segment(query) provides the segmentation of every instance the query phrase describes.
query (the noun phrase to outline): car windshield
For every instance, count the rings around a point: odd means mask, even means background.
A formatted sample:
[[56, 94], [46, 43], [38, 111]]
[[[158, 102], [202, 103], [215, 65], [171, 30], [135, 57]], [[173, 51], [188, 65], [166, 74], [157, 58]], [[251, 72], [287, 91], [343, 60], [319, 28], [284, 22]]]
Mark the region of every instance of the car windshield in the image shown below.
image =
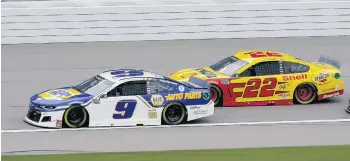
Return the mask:
[[112, 85], [113, 85], [113, 82], [106, 79], [102, 77], [97, 75], [89, 79], [84, 81], [76, 86], [75, 87], [78, 91], [89, 94], [93, 96], [95, 96], [97, 95]]
[[248, 64], [248, 62], [241, 60], [233, 56], [232, 56], [225, 58], [214, 64], [210, 66], [211, 69], [218, 72], [222, 73], [226, 75], [231, 76], [237, 72], [237, 71], [243, 67]]

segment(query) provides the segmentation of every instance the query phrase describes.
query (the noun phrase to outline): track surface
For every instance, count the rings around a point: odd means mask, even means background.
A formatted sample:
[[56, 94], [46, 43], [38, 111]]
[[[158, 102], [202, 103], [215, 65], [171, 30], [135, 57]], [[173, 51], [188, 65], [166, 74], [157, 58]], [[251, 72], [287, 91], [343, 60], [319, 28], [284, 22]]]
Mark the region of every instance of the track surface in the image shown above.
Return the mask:
[[[136, 129], [126, 129], [90, 131], [82, 131], [76, 132], [70, 131], [60, 132], [26, 133], [4, 134], [6, 139], [2, 140], [2, 144], [3, 152], [7, 152], [12, 151], [12, 153], [5, 153], [6, 155], [10, 154], [57, 153], [108, 152], [149, 151], [173, 150], [231, 148], [266, 147], [296, 146], [317, 145], [337, 145], [350, 144], [348, 137], [350, 134], [350, 128], [349, 123], [339, 123], [335, 124], [330, 124], [287, 125], [261, 126], [239, 126], [217, 127], [192, 127], [188, 128], [184, 127], [166, 128]], [[35, 150], [33, 151], [25, 151], [27, 150]]]
[[[317, 61], [320, 55], [328, 55], [342, 61], [343, 65], [342, 70], [345, 83], [345, 96], [328, 100], [318, 104], [302, 106], [298, 105], [292, 106], [257, 107], [231, 108], [220, 108], [216, 111], [215, 115], [192, 123], [213, 123], [259, 121], [307, 120], [318, 119], [350, 119], [350, 115], [344, 112], [349, 96], [347, 83], [350, 82], [350, 65], [345, 63], [350, 62], [349, 49], [350, 37], [319, 37], [317, 38], [273, 38], [239, 39], [197, 40], [173, 41], [123, 42], [85, 43], [43, 44], [2, 45], [2, 109], [2, 130], [19, 129], [36, 129], [21, 121], [26, 114], [29, 97], [35, 93], [48, 89], [75, 84], [103, 71], [108, 69], [125, 68], [143, 68], [166, 75], [173, 71], [185, 68], [196, 67], [201, 67], [215, 62], [222, 58], [241, 50], [258, 49], [270, 49], [288, 53], [310, 61]], [[5, 133], [3, 139], [3, 151], [37, 149], [50, 148], [47, 144], [40, 144], [36, 147], [29, 146], [29, 142], [37, 141], [45, 142], [66, 136], [76, 135], [76, 132], [52, 132], [48, 134], [44, 133], [32, 134], [21, 133], [13, 134]], [[290, 139], [296, 133], [300, 133], [307, 129], [317, 129], [326, 131], [316, 135], [327, 136], [328, 127], [334, 129], [328, 134], [337, 135], [342, 135], [350, 132], [349, 125], [339, 124], [334, 125], [320, 126], [293, 126], [261, 127], [264, 130], [276, 131], [276, 133], [271, 132], [269, 137], [260, 143], [273, 141], [270, 145], [278, 145], [282, 143], [291, 144], [272, 139], [285, 135]], [[250, 127], [234, 127], [238, 129], [226, 127], [209, 127], [194, 128], [188, 129], [184, 128], [162, 129], [160, 137], [168, 135], [167, 138], [190, 132], [192, 137], [184, 140], [196, 138], [202, 131], [208, 131], [214, 138], [219, 138], [223, 131], [238, 136], [240, 132], [243, 138], [245, 132], [262, 134], [257, 127]], [[83, 132], [91, 136], [81, 140], [82, 141], [103, 134], [106, 143], [112, 140], [119, 144], [114, 137], [120, 133], [127, 136], [133, 137], [138, 134], [133, 130], [109, 130], [111, 131], [90, 132]], [[74, 137], [64, 137], [65, 143], [59, 142], [53, 146], [57, 149], [66, 149], [70, 147], [76, 150], [90, 145], [73, 146]], [[214, 148], [225, 147], [239, 147], [244, 143], [234, 144], [224, 139], [219, 139]], [[103, 145], [106, 149], [94, 149], [102, 151], [119, 150], [123, 146]], [[206, 138], [199, 137], [198, 143], [187, 145], [196, 148], [209, 147], [209, 146], [198, 144]], [[18, 140], [24, 136], [30, 138], [27, 145]], [[152, 129], [141, 129], [150, 135], [161, 132], [155, 130], [153, 134]], [[249, 141], [247, 134], [245, 145], [255, 145], [254, 141]], [[311, 130], [305, 137], [313, 137], [315, 132]], [[96, 139], [93, 144], [102, 144], [102, 140]], [[140, 148], [135, 150], [141, 150], [146, 145], [134, 146]], [[182, 145], [174, 146], [180, 149], [186, 147]], [[332, 140], [342, 138], [331, 138], [328, 143], [332, 143]], [[220, 128], [220, 132], [214, 132], [215, 128]], [[131, 139], [127, 142], [137, 145]], [[350, 139], [345, 140], [350, 144]], [[324, 143], [320, 139], [318, 143]], [[150, 149], [151, 144], [147, 144]], [[291, 143], [291, 140], [286, 140]]]

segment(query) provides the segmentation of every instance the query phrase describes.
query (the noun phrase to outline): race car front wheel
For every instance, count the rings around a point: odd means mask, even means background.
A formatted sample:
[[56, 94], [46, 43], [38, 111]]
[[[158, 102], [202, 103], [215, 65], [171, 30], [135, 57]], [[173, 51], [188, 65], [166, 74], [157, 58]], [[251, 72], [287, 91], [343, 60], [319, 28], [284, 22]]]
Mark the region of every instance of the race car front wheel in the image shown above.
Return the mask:
[[302, 84], [297, 87], [294, 93], [295, 100], [299, 103], [302, 104], [309, 104], [313, 102], [316, 98], [317, 97], [317, 93], [316, 89], [313, 85], [306, 83], [304, 84]]
[[212, 85], [212, 87], [210, 89], [211, 98], [214, 103], [215, 108], [216, 106], [220, 106], [221, 104], [222, 97], [222, 93], [219, 87], [218, 87], [214, 85]]
[[184, 122], [185, 121], [186, 111], [184, 106], [178, 103], [171, 103], [164, 107], [162, 114], [162, 118], [165, 124], [172, 125], [177, 125]]
[[87, 112], [83, 107], [79, 106], [72, 106], [66, 110], [64, 114], [63, 120], [65, 125], [66, 126], [70, 128], [78, 128], [83, 126], [86, 125], [87, 119], [88, 121], [88, 116]]

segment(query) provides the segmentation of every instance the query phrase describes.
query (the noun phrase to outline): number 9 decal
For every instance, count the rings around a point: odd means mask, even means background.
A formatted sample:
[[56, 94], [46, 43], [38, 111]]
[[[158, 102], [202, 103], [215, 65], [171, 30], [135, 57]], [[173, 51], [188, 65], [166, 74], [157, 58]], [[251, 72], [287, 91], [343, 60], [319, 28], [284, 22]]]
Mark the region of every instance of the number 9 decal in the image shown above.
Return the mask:
[[132, 71], [125, 70], [122, 70], [118, 71], [110, 72], [112, 73], [110, 74], [116, 77], [120, 77], [133, 76], [140, 76], [144, 75], [144, 72], [140, 70], [130, 70]]
[[135, 100], [121, 100], [116, 104], [115, 111], [118, 113], [113, 114], [113, 118], [116, 119], [128, 119], [132, 117], [134, 113], [135, 108], [137, 104], [137, 101]]

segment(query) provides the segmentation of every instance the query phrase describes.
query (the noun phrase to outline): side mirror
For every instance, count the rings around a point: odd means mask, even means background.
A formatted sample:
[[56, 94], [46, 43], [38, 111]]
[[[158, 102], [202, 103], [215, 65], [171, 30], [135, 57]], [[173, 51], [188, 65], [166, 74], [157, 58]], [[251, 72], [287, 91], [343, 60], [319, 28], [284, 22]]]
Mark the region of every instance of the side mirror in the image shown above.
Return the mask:
[[100, 103], [100, 98], [95, 98], [91, 101], [93, 101], [93, 103], [98, 104]]
[[103, 94], [99, 97], [104, 99], [107, 98], [107, 94]]
[[101, 96], [93, 99], [93, 101], [95, 104], [99, 104], [100, 102], [101, 97], [102, 99], [107, 98], [107, 94], [102, 94]]

